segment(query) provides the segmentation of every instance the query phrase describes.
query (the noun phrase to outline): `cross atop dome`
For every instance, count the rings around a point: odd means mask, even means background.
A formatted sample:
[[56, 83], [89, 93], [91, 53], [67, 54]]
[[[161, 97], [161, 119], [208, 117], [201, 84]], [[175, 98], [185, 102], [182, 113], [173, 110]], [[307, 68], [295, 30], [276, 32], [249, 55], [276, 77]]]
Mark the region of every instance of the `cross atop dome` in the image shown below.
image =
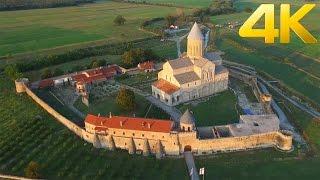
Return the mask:
[[201, 30], [196, 22], [195, 22], [188, 36], [188, 39], [201, 40], [205, 39], [204, 38], [203, 34], [202, 34]]

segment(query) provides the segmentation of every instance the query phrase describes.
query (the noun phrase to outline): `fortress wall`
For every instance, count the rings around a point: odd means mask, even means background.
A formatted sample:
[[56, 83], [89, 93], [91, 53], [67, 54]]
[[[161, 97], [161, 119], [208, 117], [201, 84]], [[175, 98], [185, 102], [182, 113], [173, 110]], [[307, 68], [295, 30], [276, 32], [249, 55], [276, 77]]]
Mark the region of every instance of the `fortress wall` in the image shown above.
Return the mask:
[[188, 145], [192, 147], [192, 151], [200, 153], [210, 153], [220, 151], [232, 151], [249, 149], [267, 147], [276, 147], [283, 150], [290, 150], [292, 147], [292, 137], [290, 134], [289, 136], [285, 135], [280, 132], [272, 132], [268, 133], [246, 136], [238, 137], [234, 137], [214, 139], [210, 139], [202, 140], [198, 139], [188, 138], [179, 139], [181, 146], [184, 147]]
[[[162, 140], [160, 140], [164, 153], [168, 155], [179, 155], [179, 145], [176, 143], [170, 138], [166, 138]], [[113, 136], [113, 138], [116, 148], [127, 150], [129, 149], [129, 145], [132, 137], [117, 136]], [[135, 149], [142, 152], [145, 139], [146, 138], [133, 138]], [[148, 139], [149, 146], [150, 148], [150, 152], [154, 154], [156, 153], [156, 149], [158, 141], [157, 137], [152, 139]], [[108, 135], [100, 135], [98, 136], [101, 146], [101, 147], [106, 148], [110, 147], [110, 144], [109, 144], [107, 139]], [[91, 134], [91, 135], [93, 139], [93, 134]]]
[[44, 109], [61, 123], [77, 135], [83, 138], [83, 135], [85, 131], [77, 125], [73, 123], [73, 122], [66, 118], [62, 115], [56, 111], [50, 106], [42, 100], [26, 86], [25, 87], [25, 92], [38, 104]]
[[[168, 155], [178, 155], [184, 151], [184, 147], [190, 145], [193, 151], [199, 153], [210, 153], [220, 151], [230, 151], [241, 150], [265, 147], [274, 147], [287, 151], [292, 149], [292, 135], [288, 132], [284, 131], [267, 133], [248, 136], [234, 137], [201, 140], [196, 138], [196, 133], [192, 132], [188, 133], [166, 133], [144, 132], [144, 136], [142, 138], [142, 132], [133, 132], [138, 133], [136, 137], [128, 136], [126, 137], [122, 134], [114, 135], [113, 137], [116, 148], [124, 149], [128, 150], [128, 145], [132, 137], [137, 150], [142, 150], [145, 138], [147, 138], [149, 143], [150, 149], [152, 153], [156, 153], [157, 142], [160, 140], [162, 147], [164, 153]], [[77, 135], [90, 143], [96, 144], [98, 141], [100, 147], [109, 147], [107, 135], [96, 135], [88, 132], [75, 124], [56, 111], [41, 99], [26, 86], [22, 88], [30, 97], [44, 109], [61, 123]], [[129, 131], [126, 133], [134, 133]]]

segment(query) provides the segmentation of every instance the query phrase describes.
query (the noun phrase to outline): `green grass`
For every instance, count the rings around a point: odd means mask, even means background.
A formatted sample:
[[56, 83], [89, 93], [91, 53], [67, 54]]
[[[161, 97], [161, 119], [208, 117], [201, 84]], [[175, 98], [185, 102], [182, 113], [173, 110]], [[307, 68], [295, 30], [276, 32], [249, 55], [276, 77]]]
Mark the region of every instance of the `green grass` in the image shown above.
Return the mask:
[[226, 53], [225, 59], [236, 62], [250, 65], [258, 69], [267, 73], [277, 79], [278, 79], [290, 88], [311, 99], [315, 102], [319, 104], [320, 102], [320, 94], [318, 93], [320, 89], [320, 81], [314, 78], [307, 75], [306, 73], [299, 71], [291, 66], [283, 63], [279, 61], [275, 61], [271, 58], [262, 54], [258, 51], [245, 50], [246, 46], [244, 44], [234, 43], [226, 38], [222, 38], [221, 42], [217, 43], [219, 48]]
[[239, 115], [238, 114], [236, 108], [236, 104], [237, 102], [236, 97], [231, 90], [228, 90], [217, 95], [209, 98], [209, 100], [200, 103], [196, 105], [191, 104], [178, 106], [181, 112], [184, 112], [187, 108], [193, 112], [196, 119], [196, 126], [207, 126], [222, 125], [234, 123], [238, 122]]
[[[176, 178], [183, 179], [187, 179], [186, 167], [183, 159], [171, 159], [157, 160], [153, 157], [144, 157], [137, 155], [132, 156], [123, 151], [112, 152], [102, 149], [96, 149], [69, 131], [41, 108], [34, 103], [32, 99], [23, 94], [20, 95], [15, 93], [14, 83], [0, 75], [0, 103], [0, 113], [2, 118], [0, 118], [0, 147], [0, 173], [24, 176], [24, 169], [30, 161], [36, 161], [42, 166], [43, 172], [43, 178], [48, 179], [146, 179], [172, 179]], [[41, 117], [40, 121], [37, 117]]]
[[316, 156], [307, 157], [304, 153], [306, 153], [296, 146], [294, 152], [288, 154], [279, 152], [275, 150], [271, 149], [243, 152], [220, 154], [214, 156], [210, 158], [202, 157], [195, 158], [197, 167], [206, 167], [206, 178], [211, 179], [215, 178], [220, 179], [298, 179], [317, 179], [319, 174], [318, 169], [320, 162], [319, 156], [320, 150], [320, 124], [316, 122], [307, 114], [301, 111], [286, 101], [280, 99], [276, 96], [273, 97], [278, 101], [283, 101], [286, 105], [286, 109], [283, 105], [283, 103], [279, 104], [284, 111], [291, 122], [297, 126], [307, 139], [310, 147]]
[[59, 99], [58, 101], [55, 96], [54, 97], [52, 93], [49, 92], [53, 92], [52, 91], [48, 89], [42, 89], [38, 90], [34, 90], [35, 94], [43, 100], [53, 108], [56, 110], [61, 114], [67, 118], [71, 120], [76, 123], [79, 123], [80, 126], [82, 122], [83, 122], [81, 118], [70, 110], [66, 105], [61, 103]]
[[[102, 40], [108, 43], [113, 42], [126, 41], [153, 36], [149, 32], [139, 31], [139, 27], [145, 19], [157, 17], [162, 17], [176, 9], [173, 7], [155, 6], [125, 3], [120, 3], [108, 1], [103, 2], [72, 7], [14, 11], [8, 11], [0, 12], [0, 56], [10, 55], [43, 49], [52, 48], [67, 45], [73, 45], [93, 41]], [[113, 25], [113, 19], [118, 15], [123, 15], [127, 20], [126, 25], [118, 26]]]
[[198, 8], [207, 7], [211, 4], [212, 0], [173, 0], [175, 1], [169, 0], [135, 0], [133, 1], [140, 2], [144, 2], [160, 4], [175, 6], [183, 7]]
[[91, 105], [90, 103], [89, 108], [82, 103], [80, 98], [76, 101], [75, 107], [85, 113], [95, 114], [96, 115], [100, 114], [104, 116], [109, 115], [109, 111], [110, 112], [115, 115], [133, 116], [134, 114], [138, 117], [144, 117], [145, 114], [149, 105], [147, 100], [143, 97], [136, 94], [135, 95], [136, 108], [132, 111], [126, 111], [120, 108], [116, 103], [116, 96], [107, 96], [100, 100], [94, 101]]
[[75, 106], [75, 107], [81, 111], [86, 114], [92, 114], [97, 115], [99, 114], [103, 116], [108, 116], [110, 112], [114, 115], [121, 116], [119, 115], [125, 116], [129, 116], [131, 117], [135, 115], [137, 117], [144, 117], [153, 118], [166, 119], [170, 119], [170, 116], [167, 114], [162, 110], [154, 106], [151, 106], [151, 108], [148, 113], [148, 111], [150, 104], [145, 98], [136, 94], [135, 95], [135, 103], [136, 105], [133, 111], [127, 111], [119, 107], [116, 103], [116, 96], [107, 96], [100, 100], [94, 102], [89, 105], [89, 107], [86, 106], [82, 103], [80, 98], [76, 101]]
[[[291, 5], [292, 13], [297, 11], [304, 3], [303, 1], [293, 0], [286, 0], [282, 1], [268, 0], [267, 1], [263, 0], [237, 0], [234, 5], [238, 11], [241, 11], [247, 7], [251, 7], [254, 11], [260, 4], [270, 3], [275, 4], [275, 24], [276, 28], [279, 28], [279, 22], [280, 4], [288, 3]], [[276, 38], [274, 45], [277, 47], [290, 50], [291, 51], [296, 51], [315, 58], [320, 58], [320, 43], [312, 44], [304, 44], [302, 40], [293, 33], [295, 32], [291, 32], [291, 42], [288, 44], [279, 44], [279, 38]], [[320, 37], [320, 25], [318, 22], [318, 16], [320, 12], [319, 6], [319, 1], [314, 1], [316, 7], [307, 15], [300, 21], [304, 26], [307, 29], [312, 33], [315, 38], [319, 41]], [[226, 15], [215, 16], [211, 17], [211, 21], [215, 24], [222, 24], [230, 22], [236, 22], [234, 21], [244, 22], [253, 13], [239, 12], [234, 14]], [[249, 38], [250, 41], [260, 41], [265, 40], [262, 38]], [[265, 21], [259, 21], [259, 24], [263, 23]]]

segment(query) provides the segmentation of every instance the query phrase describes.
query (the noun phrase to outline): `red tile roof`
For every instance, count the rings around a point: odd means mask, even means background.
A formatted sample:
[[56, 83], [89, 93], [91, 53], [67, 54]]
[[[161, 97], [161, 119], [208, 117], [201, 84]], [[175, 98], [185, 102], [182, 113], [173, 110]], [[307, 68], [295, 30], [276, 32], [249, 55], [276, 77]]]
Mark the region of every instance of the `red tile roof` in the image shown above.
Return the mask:
[[138, 64], [138, 68], [144, 70], [155, 69], [155, 66], [153, 61], [145, 61], [147, 62], [143, 62]]
[[[110, 117], [112, 118], [95, 116], [94, 115], [88, 114], [85, 120], [85, 123], [87, 123], [103, 128], [125, 129], [130, 130], [145, 131], [158, 132], [169, 133], [173, 127], [173, 121], [169, 120], [161, 120], [157, 119], [141, 118], [132, 117], [114, 116]], [[101, 130], [99, 127], [97, 130]]]
[[179, 86], [178, 88], [177, 86], [166, 81], [162, 79], [159, 79], [159, 80], [153, 83], [153, 87], [154, 86], [160, 90], [163, 91], [168, 94], [171, 94], [179, 90]]
[[105, 80], [110, 78], [116, 75], [120, 70], [118, 66], [112, 66], [110, 67], [103, 67], [90, 70], [84, 71], [79, 74], [72, 76], [72, 79], [77, 82], [89, 83], [101, 80]]
[[51, 79], [43, 79], [45, 80], [41, 80], [39, 83], [39, 87], [38, 85], [39, 88], [44, 88], [52, 86], [54, 86], [54, 81]]

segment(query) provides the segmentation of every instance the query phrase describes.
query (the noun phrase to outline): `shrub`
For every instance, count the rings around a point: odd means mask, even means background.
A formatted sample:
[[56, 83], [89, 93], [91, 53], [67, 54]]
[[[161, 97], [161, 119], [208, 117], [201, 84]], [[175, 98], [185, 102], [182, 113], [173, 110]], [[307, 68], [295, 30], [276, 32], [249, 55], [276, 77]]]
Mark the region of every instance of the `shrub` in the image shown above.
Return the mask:
[[9, 64], [11, 65], [6, 66], [4, 72], [8, 77], [14, 80], [22, 77], [23, 75], [23, 74], [19, 72], [19, 70], [17, 66], [13, 64]]
[[40, 166], [37, 162], [31, 161], [27, 166], [25, 169], [25, 175], [27, 178], [36, 179], [41, 178], [41, 175], [40, 170], [41, 172]]
[[51, 69], [47, 68], [46, 68], [42, 71], [41, 76], [42, 77], [40, 78], [45, 79], [55, 76], [54, 75]]
[[123, 25], [126, 21], [126, 19], [121, 15], [120, 15], [116, 16], [116, 17], [113, 22], [114, 22], [115, 25]]
[[135, 97], [134, 92], [130, 90], [125, 88], [121, 88], [119, 91], [118, 95], [117, 96], [116, 101], [120, 108], [121, 107], [123, 109], [128, 110], [132, 110], [134, 109], [134, 105]]

